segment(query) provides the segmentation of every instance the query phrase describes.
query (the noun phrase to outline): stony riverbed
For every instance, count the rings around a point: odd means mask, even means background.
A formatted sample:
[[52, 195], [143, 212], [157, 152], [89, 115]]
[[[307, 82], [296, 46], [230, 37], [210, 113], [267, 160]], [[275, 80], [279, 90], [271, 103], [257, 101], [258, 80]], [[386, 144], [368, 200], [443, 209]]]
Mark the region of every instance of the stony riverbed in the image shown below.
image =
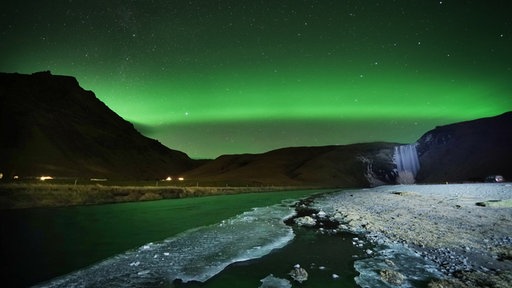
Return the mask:
[[[401, 245], [435, 266], [442, 275], [431, 282], [429, 287], [510, 287], [512, 281], [512, 208], [509, 204], [512, 197], [512, 185], [507, 183], [487, 184], [411, 185], [385, 186], [369, 189], [330, 194], [317, 199], [312, 203], [302, 203], [303, 207], [298, 207], [300, 217], [294, 220], [298, 225], [315, 227], [326, 232], [340, 230], [346, 230], [363, 235], [366, 240], [377, 245]], [[386, 282], [393, 287], [401, 287], [408, 282], [400, 280], [400, 267], [393, 268], [394, 263], [388, 268], [380, 270], [382, 278], [396, 277]], [[312, 214], [307, 209], [312, 209], [317, 212]], [[408, 275], [402, 275], [405, 280]]]

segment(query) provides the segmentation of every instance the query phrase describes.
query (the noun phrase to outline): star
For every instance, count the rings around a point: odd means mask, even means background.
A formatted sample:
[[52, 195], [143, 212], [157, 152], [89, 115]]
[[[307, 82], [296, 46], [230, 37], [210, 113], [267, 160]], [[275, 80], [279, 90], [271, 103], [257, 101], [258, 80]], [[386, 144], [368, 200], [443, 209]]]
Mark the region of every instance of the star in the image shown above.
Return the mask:
[[[37, 1], [7, 1], [0, 13], [4, 29], [0, 29], [0, 71], [5, 72], [31, 73], [49, 69], [54, 74], [75, 76], [84, 89], [93, 91], [98, 99], [126, 120], [151, 128], [146, 136], [155, 138], [168, 147], [187, 152], [192, 151], [191, 157], [212, 158], [225, 154], [262, 152], [291, 145], [325, 145], [372, 141], [412, 142], [431, 127], [500, 114], [512, 109], [512, 91], [510, 55], [512, 40], [506, 32], [512, 31], [509, 11], [503, 8], [500, 1], [468, 1], [463, 5], [455, 1], [437, 0], [430, 5], [424, 1], [417, 5], [409, 5], [407, 1], [315, 1], [315, 5], [301, 1], [233, 1], [176, 1], [154, 0], [148, 3], [93, 0], [89, 10], [77, 1], [59, 1], [54, 5], [42, 5]], [[217, 142], [227, 131], [238, 138], [232, 146]], [[403, 129], [377, 129], [381, 123], [386, 123], [394, 118]], [[287, 131], [293, 137], [280, 137], [279, 130]], [[254, 141], [255, 127], [260, 128]]]

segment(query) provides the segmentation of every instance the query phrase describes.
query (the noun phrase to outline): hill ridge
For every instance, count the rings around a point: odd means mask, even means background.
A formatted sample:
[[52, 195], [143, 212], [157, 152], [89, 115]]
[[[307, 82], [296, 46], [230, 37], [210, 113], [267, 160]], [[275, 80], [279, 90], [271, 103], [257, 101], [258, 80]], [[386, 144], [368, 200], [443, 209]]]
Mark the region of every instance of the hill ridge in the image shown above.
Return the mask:
[[162, 177], [166, 175], [180, 173], [195, 167], [197, 163], [182, 152], [167, 148], [156, 140], [145, 137], [136, 130], [133, 125], [118, 115], [97, 98], [94, 93], [83, 89], [74, 77], [53, 75], [49, 72], [39, 72], [30, 75], [11, 73], [0, 73], [0, 106], [1, 115], [0, 134], [3, 138], [0, 142], [0, 168], [6, 176], [52, 174], [61, 176], [140, 179]]

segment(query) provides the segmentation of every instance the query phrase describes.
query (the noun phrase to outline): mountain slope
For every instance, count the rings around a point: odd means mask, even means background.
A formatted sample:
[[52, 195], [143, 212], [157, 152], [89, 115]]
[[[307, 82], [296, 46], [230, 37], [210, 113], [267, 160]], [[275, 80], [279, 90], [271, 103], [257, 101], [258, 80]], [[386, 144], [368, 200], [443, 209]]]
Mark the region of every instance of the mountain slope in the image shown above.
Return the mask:
[[385, 183], [394, 181], [392, 154], [395, 144], [387, 143], [367, 143], [339, 146], [296, 147], [277, 149], [266, 153], [258, 154], [224, 155], [196, 169], [186, 173], [187, 179], [214, 183], [218, 185], [259, 185], [345, 187], [365, 187], [375, 184], [368, 182], [376, 180]]
[[434, 183], [472, 181], [483, 181], [486, 176], [498, 174], [504, 176], [507, 180], [512, 180], [512, 112], [508, 112], [501, 115], [437, 127], [423, 135], [418, 141], [417, 149], [420, 161], [421, 168], [417, 177], [418, 181], [428, 183]]
[[196, 162], [192, 160], [184, 153], [169, 149], [155, 140], [147, 138], [136, 131], [132, 124], [124, 120], [95, 97], [94, 93], [82, 89], [75, 78], [64, 76], [55, 76], [46, 71], [29, 75], [0, 73], [0, 150], [0, 170], [5, 176], [24, 175], [48, 175], [72, 177], [90, 177], [132, 179], [154, 179], [182, 172], [196, 166]]

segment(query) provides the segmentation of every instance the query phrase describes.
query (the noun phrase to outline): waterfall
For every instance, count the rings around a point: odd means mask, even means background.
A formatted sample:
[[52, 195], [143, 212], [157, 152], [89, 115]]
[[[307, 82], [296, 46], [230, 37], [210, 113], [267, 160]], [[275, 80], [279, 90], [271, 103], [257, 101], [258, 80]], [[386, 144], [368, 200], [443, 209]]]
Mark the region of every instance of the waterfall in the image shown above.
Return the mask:
[[[413, 144], [396, 146], [394, 150], [393, 160], [397, 168], [398, 176], [397, 182], [404, 184], [409, 183], [414, 183], [414, 179], [418, 172], [420, 168], [419, 160], [418, 155], [416, 149], [416, 143]], [[409, 177], [411, 179], [405, 179]]]

